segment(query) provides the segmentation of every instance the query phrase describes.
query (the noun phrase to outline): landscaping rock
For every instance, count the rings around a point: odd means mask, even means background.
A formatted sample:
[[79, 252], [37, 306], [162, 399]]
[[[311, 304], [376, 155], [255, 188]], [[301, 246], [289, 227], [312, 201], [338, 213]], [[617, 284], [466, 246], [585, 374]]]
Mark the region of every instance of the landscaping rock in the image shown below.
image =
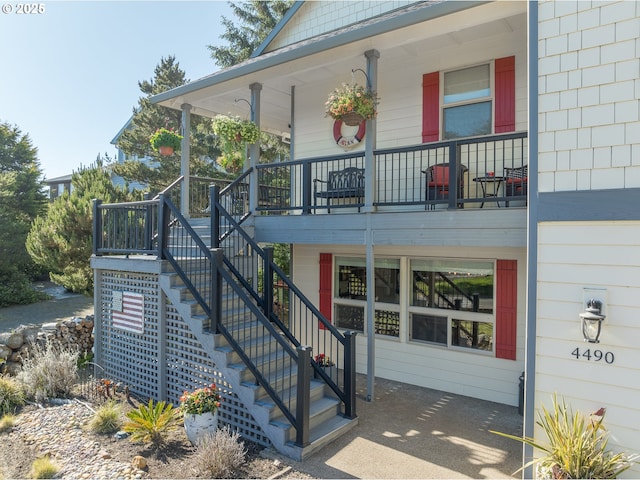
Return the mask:
[[82, 355], [92, 351], [93, 347], [93, 330], [94, 318], [92, 314], [84, 318], [74, 317], [69, 320], [58, 322], [53, 329], [51, 324], [47, 324], [44, 328], [36, 325], [22, 325], [13, 332], [0, 334], [0, 359], [7, 361], [3, 367], [4, 373], [14, 376], [21, 370], [23, 359], [28, 358], [31, 350], [35, 345], [43, 345], [48, 342], [58, 346], [77, 348]]

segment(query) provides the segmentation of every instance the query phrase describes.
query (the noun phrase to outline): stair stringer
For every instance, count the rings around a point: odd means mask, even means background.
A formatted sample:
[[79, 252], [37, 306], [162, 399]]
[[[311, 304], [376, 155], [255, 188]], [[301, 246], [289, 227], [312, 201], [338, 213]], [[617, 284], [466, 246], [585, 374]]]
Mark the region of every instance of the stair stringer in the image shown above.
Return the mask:
[[[255, 393], [258, 387], [249, 384], [242, 378], [246, 376], [246, 365], [239, 368], [237, 362], [229, 363], [228, 344], [222, 335], [216, 335], [203, 328], [202, 314], [193, 299], [184, 299], [185, 285], [175, 285], [176, 274], [172, 272], [160, 274], [159, 281], [160, 287], [211, 359], [232, 387], [234, 392], [262, 430], [277, 451], [296, 461], [300, 461], [357, 424], [359, 419], [348, 419], [339, 415], [336, 399], [336, 411], [333, 418], [310, 430], [310, 443], [304, 447], [297, 446], [291, 439], [296, 434], [292, 426], [276, 408], [274, 404]], [[312, 389], [324, 389], [323, 385], [312, 379]]]

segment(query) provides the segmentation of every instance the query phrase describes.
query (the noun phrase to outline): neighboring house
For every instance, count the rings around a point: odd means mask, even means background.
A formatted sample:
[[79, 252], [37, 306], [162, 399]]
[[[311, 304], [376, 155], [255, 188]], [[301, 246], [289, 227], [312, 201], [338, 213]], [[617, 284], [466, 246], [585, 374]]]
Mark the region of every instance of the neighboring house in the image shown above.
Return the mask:
[[[154, 166], [155, 160], [149, 157], [140, 158], [135, 155], [131, 155], [127, 154], [120, 149], [118, 145], [119, 138], [125, 130], [131, 126], [133, 117], [130, 117], [123, 127], [117, 133], [110, 143], [116, 147], [117, 152], [116, 163], [121, 164], [127, 161], [138, 161], [150, 166]], [[112, 183], [116, 186], [124, 187], [128, 185], [129, 190], [143, 190], [147, 187], [145, 184], [138, 182], [127, 182], [124, 178], [116, 174], [112, 174]]]
[[[357, 331], [355, 369], [369, 377], [367, 396], [373, 398], [375, 376], [516, 406], [521, 403], [519, 381], [525, 371], [524, 432], [533, 435], [536, 409], [550, 403], [553, 392], [562, 395], [573, 408], [590, 412], [606, 406], [612, 449], [634, 450], [640, 442], [638, 395], [638, 329], [632, 318], [638, 312], [637, 245], [640, 168], [635, 158], [640, 150], [639, 85], [640, 4], [636, 2], [473, 2], [451, 1], [403, 2], [298, 2], [250, 60], [151, 98], [154, 103], [181, 110], [187, 122], [191, 113], [207, 116], [239, 110], [237, 98], [251, 97], [253, 116], [263, 129], [291, 135], [291, 162], [260, 166], [253, 146], [246, 197], [251, 214], [242, 225], [257, 242], [291, 244], [293, 283], [340, 332]], [[352, 128], [326, 117], [323, 106], [331, 90], [355, 79], [360, 85], [368, 82], [381, 98], [376, 119]], [[584, 343], [580, 316], [592, 296], [602, 302], [605, 316], [600, 343]], [[310, 321], [296, 324], [302, 339], [319, 353], [317, 339], [333, 330]], [[93, 261], [98, 272], [110, 270], [108, 257]], [[188, 195], [182, 193], [182, 212], [189, 217]], [[291, 307], [289, 323], [304, 316]], [[97, 254], [120, 251], [105, 245]], [[636, 478], [640, 472], [636, 466], [625, 475]], [[263, 305], [268, 319], [275, 306]], [[211, 340], [194, 333], [203, 346]], [[346, 371], [352, 366], [346, 360], [338, 366]], [[171, 300], [170, 289], [160, 289]]]
[[71, 184], [72, 174], [63, 176], [50, 179], [45, 179], [45, 183], [49, 186], [49, 200], [52, 201], [59, 197], [66, 191], [72, 191], [72, 186]]

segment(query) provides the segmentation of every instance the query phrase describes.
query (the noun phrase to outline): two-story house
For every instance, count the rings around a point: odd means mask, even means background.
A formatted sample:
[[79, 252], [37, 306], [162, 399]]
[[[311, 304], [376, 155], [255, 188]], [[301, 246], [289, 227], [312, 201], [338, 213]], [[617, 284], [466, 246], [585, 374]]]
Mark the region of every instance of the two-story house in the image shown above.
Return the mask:
[[[619, 448], [632, 448], [640, 432], [623, 418], [637, 417], [633, 338], [639, 330], [621, 316], [634, 312], [633, 236], [638, 220], [632, 205], [637, 195], [633, 156], [638, 144], [638, 7], [633, 2], [297, 2], [250, 60], [151, 98], [157, 104], [182, 111], [184, 126], [192, 113], [211, 117], [229, 112], [251, 117], [262, 129], [291, 137], [290, 162], [260, 165], [255, 145], [245, 174], [233, 188], [212, 191], [212, 221], [201, 222], [190, 208], [188, 192], [188, 130], [184, 130], [182, 194], [175, 209], [160, 202], [157, 236], [141, 235], [145, 249], [105, 236], [96, 245], [95, 269], [105, 279], [95, 301], [103, 312], [102, 355], [109, 359], [111, 289], [122, 289], [123, 271], [131, 267], [131, 259], [109, 258], [106, 254], [152, 251], [172, 267], [137, 266], [152, 289], [158, 312], [156, 326], [145, 316], [143, 326], [157, 336], [169, 318], [182, 317], [193, 329], [199, 314], [203, 323], [193, 335], [202, 350], [228, 348], [239, 358], [212, 358], [244, 405], [253, 401], [231, 366], [241, 360], [298, 432], [286, 438], [303, 452], [310, 439], [300, 432], [317, 427], [297, 423], [305, 413], [299, 391], [308, 388], [304, 345], [311, 346], [311, 371], [343, 402], [339, 414], [353, 421], [349, 405], [354, 371], [368, 376], [367, 395], [373, 397], [375, 376], [516, 406], [520, 403], [519, 378], [526, 372], [525, 433], [534, 434], [535, 410], [558, 391], [577, 408], [609, 407], [608, 425]], [[296, 353], [282, 353], [298, 366], [283, 375], [296, 379], [296, 401], [284, 400], [275, 358], [264, 369], [236, 332], [245, 331], [226, 302], [220, 286], [235, 283], [237, 296], [251, 304], [251, 318], [263, 318], [266, 331], [281, 323]], [[342, 84], [356, 82], [376, 92], [380, 99], [375, 118], [350, 126], [325, 114], [327, 95]], [[292, 246], [291, 285], [265, 257], [252, 257], [260, 244], [283, 243]], [[583, 343], [581, 316], [591, 295], [604, 304], [600, 343]], [[317, 353], [334, 359], [339, 373], [321, 373]], [[189, 231], [189, 249], [176, 247], [177, 224]], [[102, 206], [101, 222], [114, 222], [115, 210]], [[199, 305], [193, 313], [179, 310], [186, 298]], [[194, 269], [191, 252], [200, 250], [204, 264]], [[274, 416], [269, 416], [261, 427], [269, 437]], [[169, 377], [157, 388], [166, 394], [174, 378]], [[130, 291], [136, 288], [133, 274], [124, 281]], [[178, 284], [190, 294], [175, 294]], [[259, 424], [262, 414], [249, 408]], [[286, 282], [286, 294], [276, 289]]]

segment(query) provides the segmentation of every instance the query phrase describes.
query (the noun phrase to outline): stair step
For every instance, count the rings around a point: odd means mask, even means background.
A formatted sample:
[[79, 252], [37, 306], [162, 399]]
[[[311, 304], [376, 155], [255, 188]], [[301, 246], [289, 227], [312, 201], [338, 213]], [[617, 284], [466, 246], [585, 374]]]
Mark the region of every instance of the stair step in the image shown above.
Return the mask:
[[[339, 416], [339, 400], [327, 397], [323, 397], [310, 402], [309, 425], [310, 433]], [[287, 431], [287, 441], [295, 441], [296, 431], [289, 423], [285, 416], [281, 415], [270, 420], [270, 424]]]

